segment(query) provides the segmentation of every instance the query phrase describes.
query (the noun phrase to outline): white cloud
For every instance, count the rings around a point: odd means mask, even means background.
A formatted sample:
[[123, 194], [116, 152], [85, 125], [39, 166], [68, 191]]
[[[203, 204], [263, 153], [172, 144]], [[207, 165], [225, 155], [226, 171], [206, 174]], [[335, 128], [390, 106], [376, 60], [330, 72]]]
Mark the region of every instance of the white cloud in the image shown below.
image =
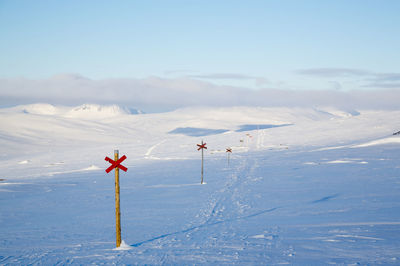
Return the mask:
[[[308, 69], [299, 70], [295, 73], [305, 75], [322, 78], [331, 78], [338, 79], [349, 78], [354, 79], [361, 83], [360, 87], [371, 88], [395, 88], [400, 89], [400, 73], [380, 73], [368, 71], [360, 69], [342, 68], [312, 68]], [[339, 83], [338, 80], [333, 81]]]
[[254, 81], [257, 86], [265, 85], [269, 82], [266, 78], [262, 77], [246, 75], [235, 73], [212, 73], [214, 74], [198, 75], [188, 75], [185, 77], [197, 79], [214, 80], [249, 80]]
[[374, 74], [370, 72], [365, 70], [360, 69], [342, 68], [309, 68], [311, 69], [306, 69], [298, 70], [297, 72], [298, 74], [315, 76], [322, 77], [339, 77], [358, 76], [369, 76]]

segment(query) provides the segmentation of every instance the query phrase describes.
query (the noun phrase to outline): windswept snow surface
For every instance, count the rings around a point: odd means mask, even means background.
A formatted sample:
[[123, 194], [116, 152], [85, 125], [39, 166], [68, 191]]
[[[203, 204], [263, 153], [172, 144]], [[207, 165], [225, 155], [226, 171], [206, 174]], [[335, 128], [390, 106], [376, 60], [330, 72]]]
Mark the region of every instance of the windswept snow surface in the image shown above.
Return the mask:
[[[307, 109], [285, 108], [189, 108], [161, 114], [132, 114], [117, 106], [86, 105], [78, 107], [67, 107], [39, 104], [0, 109], [0, 242], [0, 265], [55, 264], [136, 264], [271, 265], [289, 264], [302, 265], [360, 265], [373, 264], [398, 265], [400, 260], [400, 136], [390, 135], [399, 130], [400, 111], [346, 111], [329, 108]], [[122, 237], [124, 244], [121, 248], [115, 249], [114, 176], [103, 171], [110, 165], [103, 158], [112, 155], [115, 148], [128, 157], [123, 163], [129, 172], [120, 172]], [[205, 153], [205, 184], [200, 185], [201, 156], [196, 146], [202, 140], [209, 146]], [[186, 134], [181, 128], [199, 129], [217, 134]], [[228, 165], [225, 150], [228, 146], [233, 149]]]

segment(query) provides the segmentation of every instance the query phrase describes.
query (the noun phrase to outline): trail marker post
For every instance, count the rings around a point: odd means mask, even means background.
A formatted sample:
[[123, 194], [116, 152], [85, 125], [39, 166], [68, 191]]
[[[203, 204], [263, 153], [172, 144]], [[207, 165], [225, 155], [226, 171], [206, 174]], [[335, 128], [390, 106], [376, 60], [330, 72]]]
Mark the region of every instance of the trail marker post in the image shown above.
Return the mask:
[[204, 168], [204, 149], [207, 149], [206, 144], [205, 142], [204, 144], [202, 140], [201, 144], [197, 144], [197, 145], [199, 148], [197, 149], [202, 151], [202, 157], [201, 172], [201, 184], [203, 184], [203, 180]]
[[232, 152], [232, 148], [226, 148], [227, 158], [227, 162], [229, 167], [230, 159], [230, 155]]
[[247, 136], [246, 141], [247, 143], [247, 147], [249, 147], [249, 140], [252, 140], [252, 134], [251, 136], [248, 132], [246, 135]]
[[241, 143], [241, 147], [243, 147], [244, 143], [244, 141], [245, 140], [241, 139], [238, 141]]
[[105, 160], [111, 163], [111, 166], [106, 169], [107, 174], [108, 173], [114, 169], [115, 169], [115, 204], [116, 212], [115, 210], [116, 218], [116, 246], [120, 248], [121, 242], [121, 232], [120, 211], [120, 196], [119, 175], [119, 169], [120, 169], [126, 172], [128, 170], [125, 166], [121, 165], [122, 161], [123, 161], [127, 158], [125, 155], [120, 158], [119, 157], [119, 151], [115, 149], [114, 154], [114, 160], [110, 159], [109, 157], [105, 157]]

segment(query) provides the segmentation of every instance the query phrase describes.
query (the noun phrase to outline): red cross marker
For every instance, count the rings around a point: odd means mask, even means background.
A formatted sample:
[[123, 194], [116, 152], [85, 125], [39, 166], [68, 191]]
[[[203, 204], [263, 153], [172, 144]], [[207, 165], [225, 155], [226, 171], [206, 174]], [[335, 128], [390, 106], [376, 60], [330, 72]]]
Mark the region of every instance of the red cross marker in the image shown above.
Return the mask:
[[111, 163], [111, 165], [110, 167], [106, 169], [107, 174], [108, 173], [115, 168], [117, 168], [117, 167], [122, 170], [126, 172], [128, 170], [125, 166], [121, 165], [121, 161], [122, 163], [127, 157], [124, 155], [116, 161], [113, 160], [108, 157], [105, 157], [105, 160]]
[[230, 148], [226, 148], [226, 152], [232, 153], [232, 149]]
[[198, 150], [205, 149], [207, 149], [206, 144], [207, 143], [203, 143], [201, 144], [197, 144], [198, 148], [199, 146]]

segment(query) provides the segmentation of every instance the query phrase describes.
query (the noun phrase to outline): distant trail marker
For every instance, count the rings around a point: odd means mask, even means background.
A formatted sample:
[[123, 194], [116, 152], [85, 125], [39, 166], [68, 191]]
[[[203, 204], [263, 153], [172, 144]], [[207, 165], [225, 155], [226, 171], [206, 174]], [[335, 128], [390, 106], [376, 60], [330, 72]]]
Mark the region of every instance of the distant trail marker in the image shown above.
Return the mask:
[[252, 140], [253, 136], [248, 133], [247, 132], [246, 137], [247, 135], [246, 142], [247, 147], [249, 147], [249, 140]]
[[204, 144], [202, 140], [201, 144], [197, 144], [198, 148], [198, 152], [200, 149], [202, 152], [202, 158], [201, 173], [201, 184], [203, 184], [203, 180], [204, 168], [204, 149], [207, 149], [206, 144], [205, 142]]
[[116, 246], [120, 248], [121, 242], [121, 232], [120, 211], [120, 196], [119, 175], [119, 169], [120, 169], [126, 172], [128, 170], [125, 166], [121, 165], [121, 161], [122, 162], [127, 158], [125, 155], [118, 159], [119, 155], [119, 151], [115, 149], [114, 154], [114, 160], [110, 159], [109, 157], [105, 157], [105, 160], [111, 163], [110, 167], [105, 170], [108, 174], [111, 170], [115, 169], [115, 193], [116, 223]]
[[232, 152], [232, 148], [226, 148], [227, 158], [228, 165], [229, 167], [230, 159], [230, 155]]

